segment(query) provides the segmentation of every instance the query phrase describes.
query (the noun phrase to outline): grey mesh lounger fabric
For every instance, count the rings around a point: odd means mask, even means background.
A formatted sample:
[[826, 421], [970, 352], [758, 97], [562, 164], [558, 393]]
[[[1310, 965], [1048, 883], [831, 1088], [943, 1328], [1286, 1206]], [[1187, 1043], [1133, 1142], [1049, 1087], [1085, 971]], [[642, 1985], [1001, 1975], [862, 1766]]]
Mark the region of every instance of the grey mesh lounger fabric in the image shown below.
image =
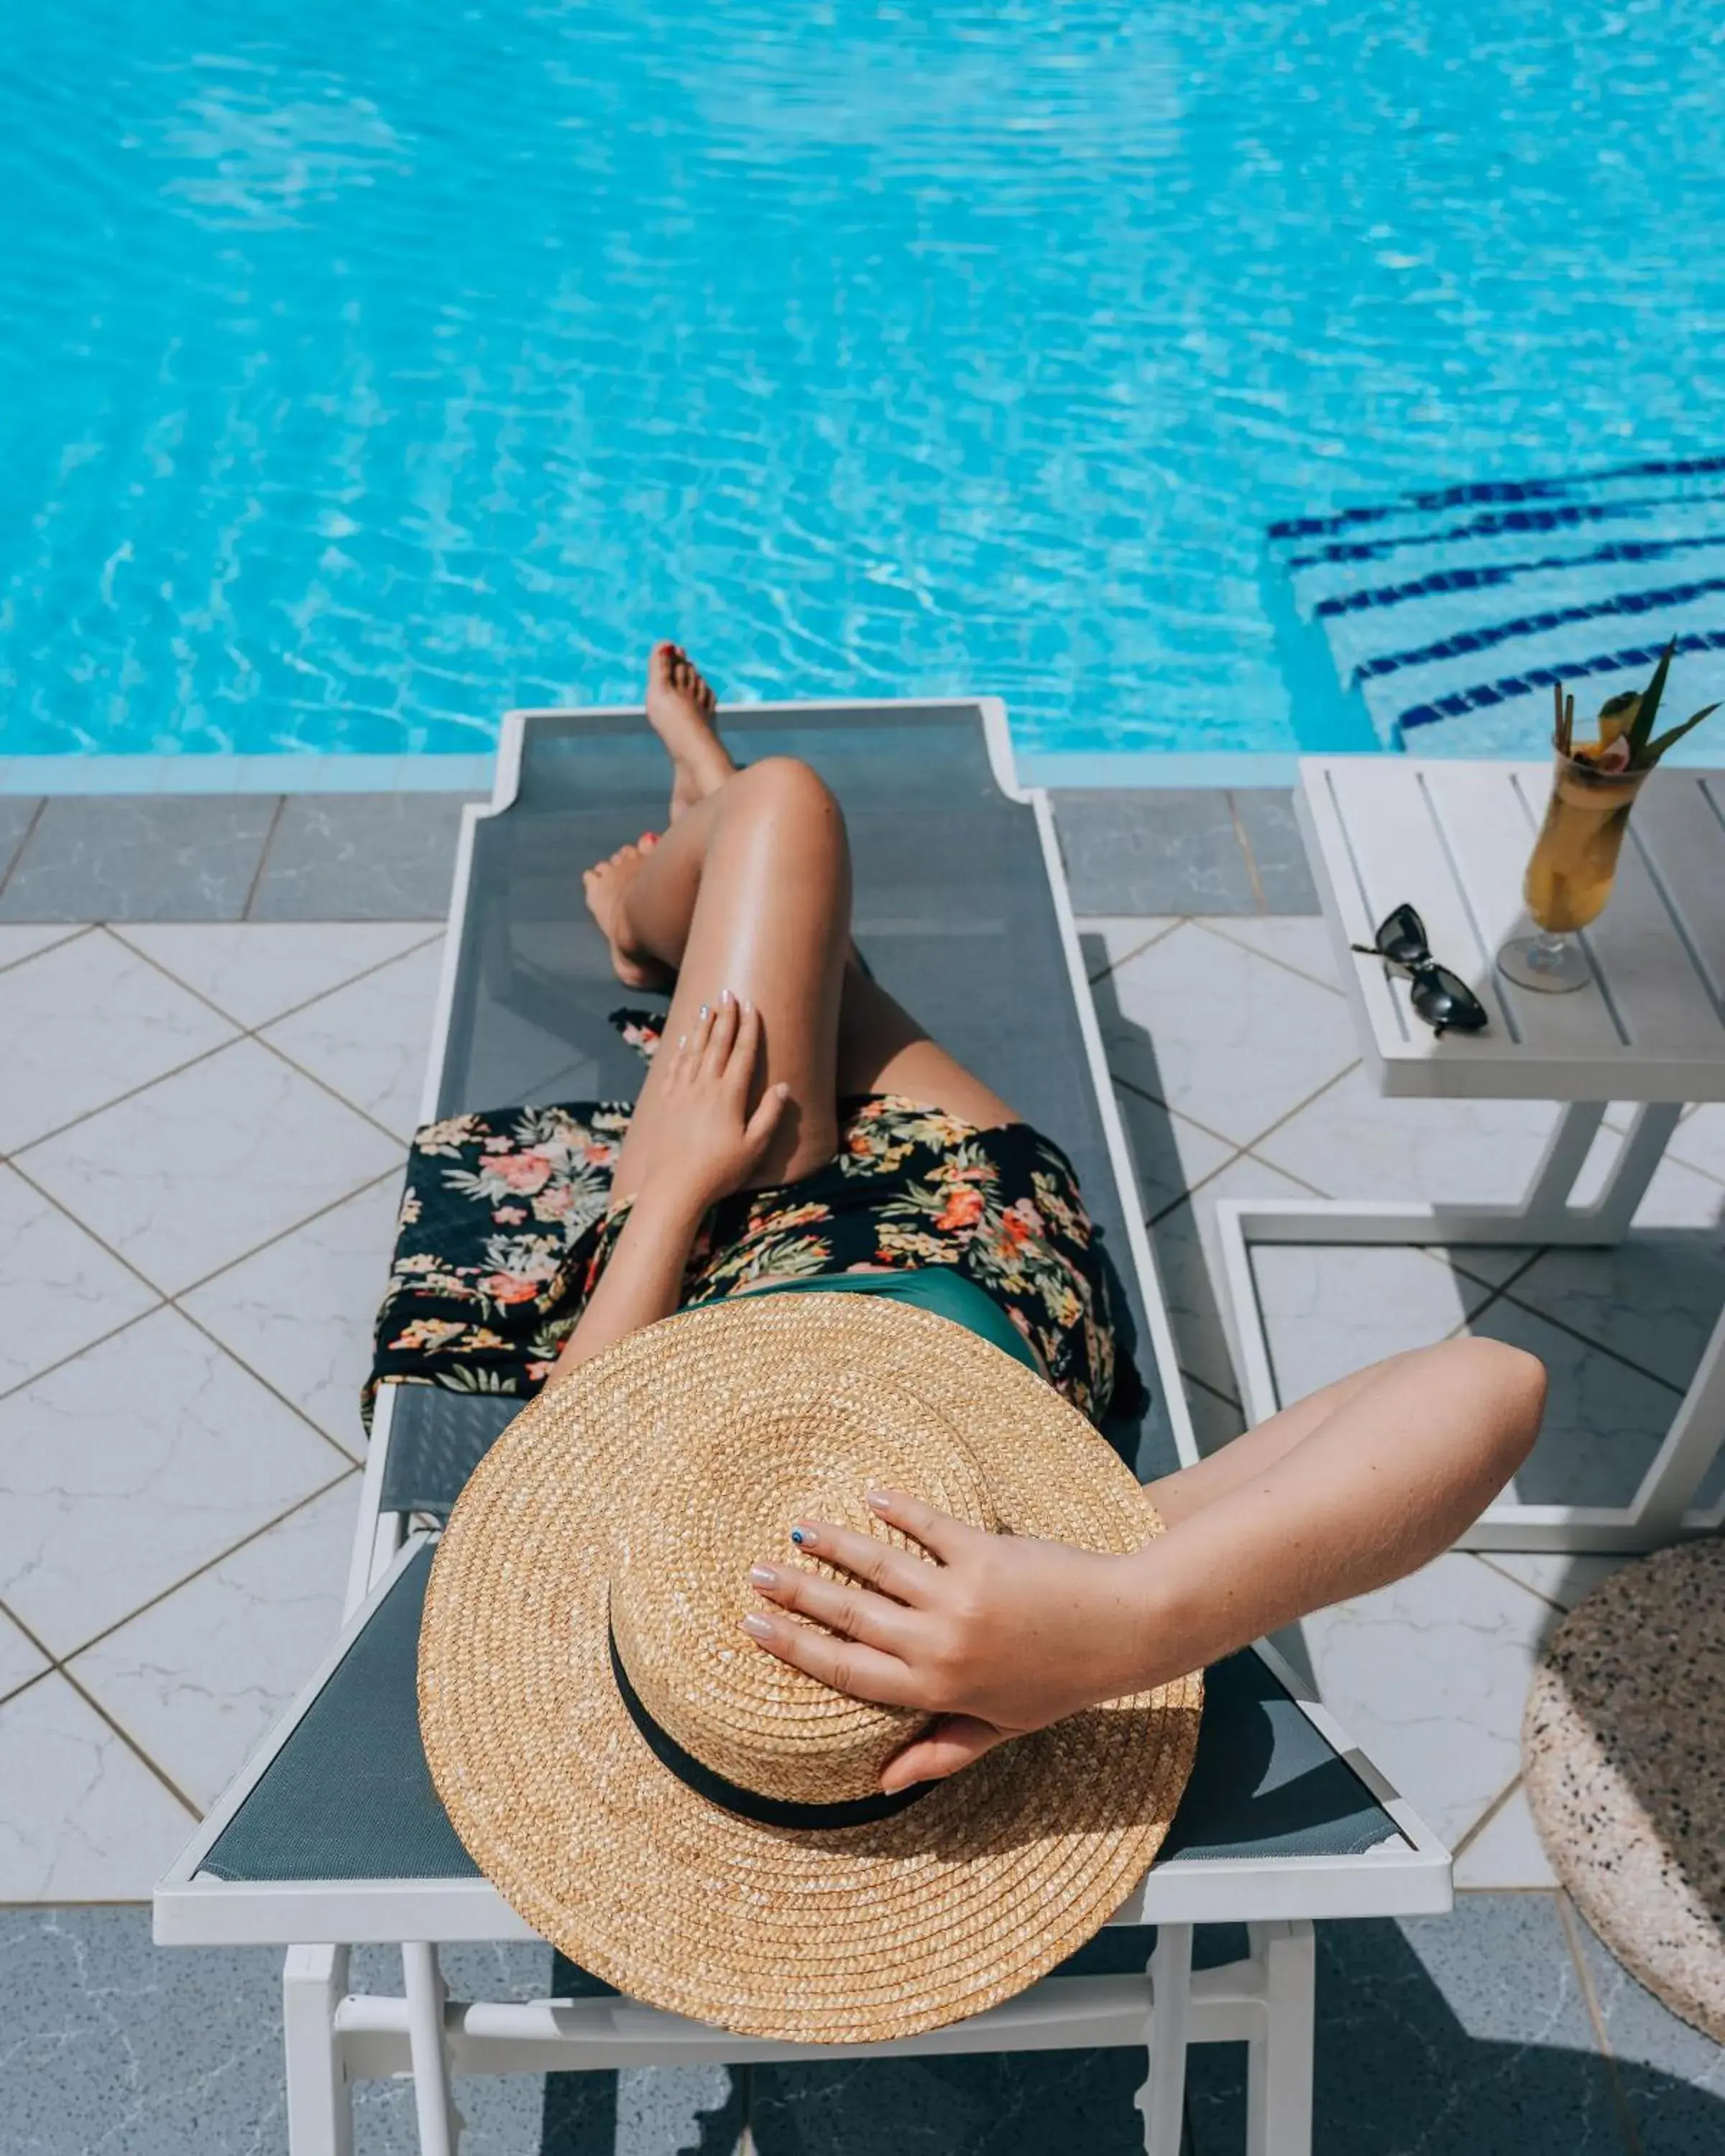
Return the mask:
[[[741, 759], [793, 752], [820, 768], [844, 802], [855, 850], [857, 940], [873, 972], [924, 1024], [1070, 1153], [1126, 1287], [1142, 1373], [1154, 1394], [1163, 1381], [1156, 1371], [1032, 811], [999, 792], [974, 709], [876, 708], [810, 713], [726, 729]], [[641, 1066], [606, 1020], [622, 997], [580, 900], [580, 868], [664, 818], [665, 762], [640, 719], [552, 716], [528, 721], [518, 800], [506, 814], [479, 821], [437, 1113], [521, 1101], [632, 1096]], [[471, 1876], [472, 1868], [434, 1797], [418, 1743], [413, 1684], [418, 1611], [429, 1560], [422, 1551], [408, 1566], [205, 1859], [205, 1873], [228, 1880]], [[1212, 1671], [1198, 1763], [1163, 1861], [1354, 1854], [1396, 1835], [1396, 1825], [1255, 1656], [1245, 1652]], [[384, 1510], [443, 1513], [514, 1410], [509, 1403], [403, 1388], [394, 1400], [383, 1482]], [[1146, 1477], [1177, 1466], [1169, 1427], [1158, 1403], [1112, 1435]]]
[[[418, 1623], [429, 1568], [429, 1546], [412, 1559], [205, 1860], [205, 1871], [225, 1880], [465, 1877], [475, 1871], [434, 1794], [418, 1732], [415, 1673]], [[1211, 1671], [1194, 1771], [1160, 1861], [1355, 1854], [1396, 1835], [1395, 1823], [1296, 1707], [1257, 1656], [1246, 1651]]]

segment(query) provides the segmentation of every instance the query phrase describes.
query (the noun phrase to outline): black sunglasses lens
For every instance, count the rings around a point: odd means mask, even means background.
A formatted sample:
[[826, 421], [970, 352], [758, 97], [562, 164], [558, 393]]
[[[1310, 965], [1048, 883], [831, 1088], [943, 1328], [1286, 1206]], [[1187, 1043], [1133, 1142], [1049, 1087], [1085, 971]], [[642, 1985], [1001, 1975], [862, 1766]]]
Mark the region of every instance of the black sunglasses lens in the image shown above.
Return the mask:
[[1379, 926], [1376, 932], [1377, 949], [1394, 964], [1412, 965], [1430, 956], [1425, 928], [1420, 916], [1411, 905], [1404, 905], [1394, 909]]
[[1485, 1009], [1467, 985], [1445, 968], [1433, 966], [1423, 969], [1412, 985], [1409, 998], [1417, 1014], [1428, 1024], [1463, 1030], [1482, 1030], [1489, 1022]]

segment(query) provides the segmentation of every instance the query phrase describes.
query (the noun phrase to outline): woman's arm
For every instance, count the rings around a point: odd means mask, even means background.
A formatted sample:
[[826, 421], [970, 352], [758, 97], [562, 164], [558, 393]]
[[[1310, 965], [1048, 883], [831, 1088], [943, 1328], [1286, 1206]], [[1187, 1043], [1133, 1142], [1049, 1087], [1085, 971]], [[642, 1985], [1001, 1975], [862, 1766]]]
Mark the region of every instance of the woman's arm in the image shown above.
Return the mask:
[[634, 1202], [615, 1247], [575, 1327], [555, 1361], [549, 1378], [552, 1383], [620, 1339], [673, 1313], [679, 1306], [684, 1271], [705, 1208], [696, 1209], [687, 1195], [660, 1186], [644, 1188]]
[[932, 1553], [932, 1565], [877, 1539], [820, 1522], [797, 1522], [792, 1537], [860, 1584], [834, 1583], [788, 1566], [757, 1566], [752, 1578], [766, 1599], [816, 1620], [822, 1630], [752, 1614], [743, 1625], [768, 1650], [855, 1697], [917, 1707], [943, 1719], [890, 1763], [882, 1780], [888, 1789], [957, 1770], [998, 1743], [1108, 1698], [1150, 1687], [1206, 1665], [1311, 1610], [1387, 1584], [1443, 1551], [1502, 1487], [1532, 1447], [1543, 1410], [1546, 1374], [1536, 1358], [1497, 1341], [1463, 1338], [1394, 1358], [1287, 1411], [1198, 1466], [1153, 1486], [1168, 1531], [1129, 1557], [1111, 1557], [1057, 1543], [985, 1534], [900, 1493], [870, 1492], [870, 1507]]
[[713, 1203], [744, 1184], [761, 1160], [783, 1107], [788, 1088], [769, 1088], [751, 1114], [747, 1104], [761, 1045], [759, 1014], [726, 991], [715, 1011], [703, 1010], [695, 1030], [658, 1053], [667, 1060], [660, 1100], [665, 1136], [655, 1150], [654, 1169], [637, 1193], [614, 1252], [550, 1375], [552, 1383], [627, 1335], [669, 1316], [679, 1307], [684, 1270], [702, 1218]]

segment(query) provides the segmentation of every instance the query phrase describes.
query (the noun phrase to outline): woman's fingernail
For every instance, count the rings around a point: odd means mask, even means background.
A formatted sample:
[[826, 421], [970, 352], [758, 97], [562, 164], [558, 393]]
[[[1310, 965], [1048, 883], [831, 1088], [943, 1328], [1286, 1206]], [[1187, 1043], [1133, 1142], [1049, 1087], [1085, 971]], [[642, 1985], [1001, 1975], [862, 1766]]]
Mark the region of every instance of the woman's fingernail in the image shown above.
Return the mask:
[[877, 1488], [871, 1488], [865, 1492], [865, 1502], [875, 1511], [884, 1513], [891, 1509], [891, 1499], [888, 1492]]
[[677, 1044], [679, 1050], [685, 1049], [688, 1043], [688, 1035], [686, 1032], [680, 1034]]
[[721, 1005], [727, 1005], [735, 1000], [733, 991], [727, 987], [723, 990], [720, 999]]
[[763, 1564], [752, 1567], [749, 1576], [752, 1584], [761, 1588], [770, 1588], [777, 1586], [779, 1581], [779, 1575], [774, 1569]]
[[709, 1006], [704, 1003], [700, 1008], [698, 1016], [701, 1020], [705, 1021], [709, 1014]]
[[795, 1545], [803, 1548], [810, 1548], [815, 1545], [818, 1538], [814, 1529], [810, 1526], [800, 1525], [791, 1529], [790, 1539]]
[[750, 1613], [741, 1620], [742, 1629], [754, 1638], [763, 1640], [773, 1637], [773, 1627], [770, 1620], [757, 1613]]

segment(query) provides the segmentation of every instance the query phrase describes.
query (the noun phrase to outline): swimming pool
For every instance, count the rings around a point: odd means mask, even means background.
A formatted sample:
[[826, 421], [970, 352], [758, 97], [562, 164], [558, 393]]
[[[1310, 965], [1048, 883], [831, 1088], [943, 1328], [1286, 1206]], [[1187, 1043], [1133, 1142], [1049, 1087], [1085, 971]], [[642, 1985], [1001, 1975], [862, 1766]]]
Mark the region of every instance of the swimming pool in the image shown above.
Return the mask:
[[1551, 9], [1545, 0], [1153, 7], [519, 4], [454, 10], [319, 0], [96, 0], [11, 12], [0, 126], [0, 752], [482, 750], [506, 706], [633, 695], [650, 639], [680, 636], [730, 696], [999, 692], [1031, 750], [1291, 749], [1299, 737], [1262, 545], [1268, 525], [1415, 485], [1685, 453], [1725, 441], [1725, 20], [1707, 0]]

